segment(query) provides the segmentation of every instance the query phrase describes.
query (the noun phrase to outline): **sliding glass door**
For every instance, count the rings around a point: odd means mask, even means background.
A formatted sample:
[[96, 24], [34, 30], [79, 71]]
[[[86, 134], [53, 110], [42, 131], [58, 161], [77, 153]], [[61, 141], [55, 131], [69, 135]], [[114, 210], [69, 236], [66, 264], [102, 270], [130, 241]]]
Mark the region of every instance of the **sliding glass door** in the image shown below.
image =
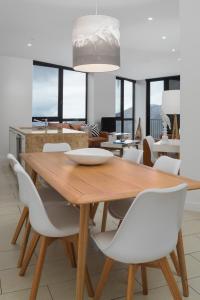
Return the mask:
[[133, 80], [117, 77], [116, 80], [116, 96], [115, 107], [116, 127], [116, 131], [119, 132], [126, 133], [130, 133], [133, 138], [134, 136], [134, 126], [135, 104], [135, 81]]
[[[146, 80], [147, 86], [147, 104], [146, 108], [147, 114], [146, 125], [146, 129], [147, 135], [151, 134], [150, 135], [157, 139], [159, 139], [162, 132], [161, 106], [162, 104], [162, 95], [164, 90], [173, 90], [180, 89], [180, 76], [174, 76], [170, 77], [158, 78], [152, 79], [148, 79]], [[171, 120], [172, 120], [172, 116], [169, 116]], [[168, 132], [170, 133], [169, 129]]]

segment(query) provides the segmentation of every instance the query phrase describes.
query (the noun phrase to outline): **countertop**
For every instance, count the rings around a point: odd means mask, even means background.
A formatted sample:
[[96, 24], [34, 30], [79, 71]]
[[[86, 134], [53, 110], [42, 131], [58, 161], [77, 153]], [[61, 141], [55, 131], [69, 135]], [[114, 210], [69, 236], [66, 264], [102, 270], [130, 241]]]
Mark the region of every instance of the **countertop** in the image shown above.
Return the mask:
[[52, 128], [46, 127], [48, 128], [23, 127], [9, 127], [15, 130], [24, 135], [44, 135], [49, 134], [47, 135], [54, 134], [86, 134], [85, 132], [81, 131], [74, 130], [65, 128]]

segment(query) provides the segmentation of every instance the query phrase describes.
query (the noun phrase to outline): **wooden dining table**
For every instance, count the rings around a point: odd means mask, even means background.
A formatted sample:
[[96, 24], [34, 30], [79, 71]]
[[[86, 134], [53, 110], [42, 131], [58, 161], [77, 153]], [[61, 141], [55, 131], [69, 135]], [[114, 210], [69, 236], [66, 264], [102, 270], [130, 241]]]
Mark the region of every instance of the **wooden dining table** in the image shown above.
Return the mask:
[[[134, 164], [115, 156], [112, 160], [105, 164], [96, 166], [87, 166], [79, 165], [69, 160], [65, 154], [61, 153], [45, 153], [39, 152], [37, 153], [25, 153], [20, 156], [32, 171], [31, 175], [34, 182], [36, 182], [37, 175], [41, 176], [45, 181], [62, 195], [69, 202], [80, 207], [80, 228], [78, 248], [77, 274], [76, 289], [76, 300], [83, 300], [84, 294], [85, 276], [85, 272], [88, 238], [89, 220], [93, 210], [98, 203], [136, 197], [138, 193], [150, 188], [165, 188], [175, 186], [186, 182], [189, 190], [200, 189], [200, 182], [184, 177], [168, 174], [143, 165]], [[185, 266], [184, 253], [179, 252], [182, 261], [180, 261], [180, 268], [182, 266], [185, 275], [181, 278], [184, 288], [184, 294], [188, 296], [188, 286]], [[183, 240], [180, 238], [180, 244]]]

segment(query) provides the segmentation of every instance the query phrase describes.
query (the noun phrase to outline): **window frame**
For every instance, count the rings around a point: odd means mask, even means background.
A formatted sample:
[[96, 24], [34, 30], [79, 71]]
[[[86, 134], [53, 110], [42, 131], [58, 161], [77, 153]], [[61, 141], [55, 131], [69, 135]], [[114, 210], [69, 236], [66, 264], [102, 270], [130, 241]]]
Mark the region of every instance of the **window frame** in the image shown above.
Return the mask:
[[[115, 120], [117, 121], [121, 121], [121, 133], [124, 133], [124, 125], [125, 121], [132, 121], [132, 137], [134, 140], [135, 130], [135, 88], [136, 80], [123, 77], [117, 76], [116, 75], [116, 80], [119, 80], [120, 82], [120, 117], [116, 117], [116, 114], [115, 116]], [[132, 99], [132, 116], [133, 117], [129, 118], [124, 117], [124, 81], [128, 81], [132, 83], [133, 94]]]
[[164, 91], [167, 90], [169, 90], [169, 81], [172, 80], [180, 80], [180, 75], [176, 75], [172, 76], [168, 76], [155, 78], [146, 79], [146, 135], [149, 135], [150, 133], [150, 94], [151, 82], [160, 81], [164, 81]]
[[[33, 66], [35, 65], [40, 66], [54, 68], [58, 69], [58, 116], [56, 117], [43, 116], [43, 117], [32, 116], [32, 121], [36, 120], [34, 119], [41, 120], [48, 119], [48, 121], [56, 122], [63, 123], [61, 122], [74, 121], [83, 122], [87, 123], [88, 117], [88, 73], [76, 71], [72, 68], [55, 64], [44, 62], [34, 60], [33, 62]], [[86, 83], [85, 102], [85, 118], [63, 118], [63, 86], [64, 70], [67, 70], [75, 72], [84, 73], [86, 76], [86, 80], [85, 85]]]

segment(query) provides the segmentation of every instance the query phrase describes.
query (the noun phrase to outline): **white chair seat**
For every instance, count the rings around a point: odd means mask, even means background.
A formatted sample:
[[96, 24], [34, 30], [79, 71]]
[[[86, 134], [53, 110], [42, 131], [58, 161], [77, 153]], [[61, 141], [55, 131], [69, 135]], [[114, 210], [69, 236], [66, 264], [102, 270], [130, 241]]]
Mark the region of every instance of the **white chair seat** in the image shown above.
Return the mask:
[[135, 198], [131, 198], [129, 199], [120, 200], [116, 201], [112, 201], [109, 205], [108, 209], [111, 216], [117, 219], [123, 220], [134, 199]]
[[[78, 234], [79, 232], [79, 209], [72, 206], [68, 206], [67, 207], [65, 203], [46, 202], [44, 205], [46, 213], [52, 225], [53, 226], [41, 226], [41, 222], [38, 226], [34, 223], [36, 222], [31, 222], [32, 226], [39, 234], [50, 237], [63, 237]], [[30, 215], [30, 222], [31, 220], [31, 213]]]

